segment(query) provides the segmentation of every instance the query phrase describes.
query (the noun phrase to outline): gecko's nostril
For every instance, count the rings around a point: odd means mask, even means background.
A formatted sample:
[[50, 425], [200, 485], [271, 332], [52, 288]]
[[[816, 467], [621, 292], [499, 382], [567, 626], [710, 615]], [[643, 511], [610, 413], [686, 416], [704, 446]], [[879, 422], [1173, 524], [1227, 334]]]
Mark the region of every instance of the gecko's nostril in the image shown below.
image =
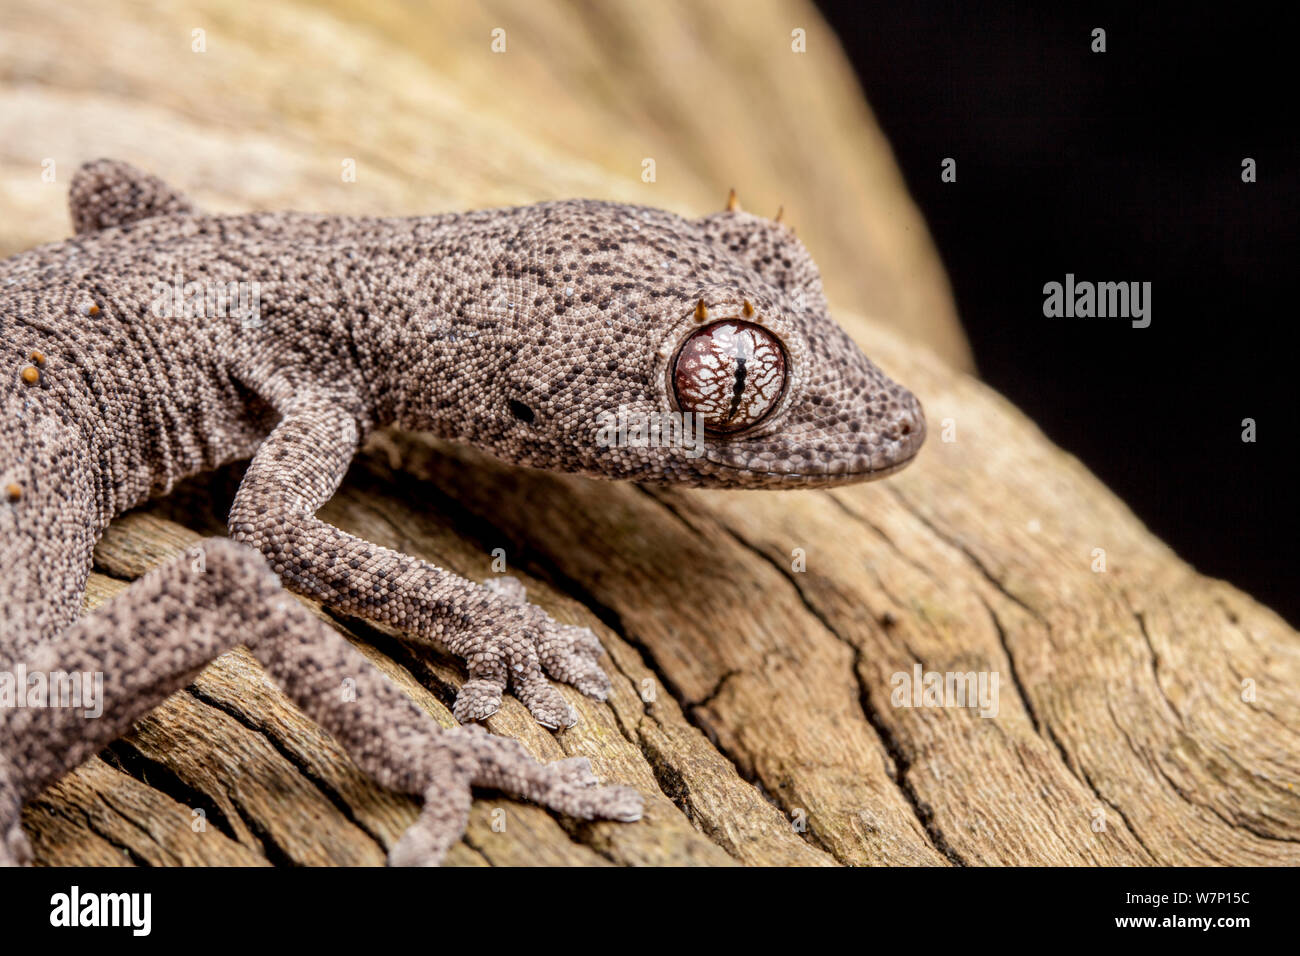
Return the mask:
[[918, 400], [913, 396], [909, 396], [909, 400], [904, 403], [904, 408], [896, 419], [896, 429], [893, 436], [901, 446], [900, 453], [909, 458], [917, 452], [926, 438], [926, 423], [923, 410]]
[[909, 421], [905, 430], [908, 442], [915, 448], [919, 448], [924, 443], [927, 432], [926, 418], [918, 403], [913, 416]]

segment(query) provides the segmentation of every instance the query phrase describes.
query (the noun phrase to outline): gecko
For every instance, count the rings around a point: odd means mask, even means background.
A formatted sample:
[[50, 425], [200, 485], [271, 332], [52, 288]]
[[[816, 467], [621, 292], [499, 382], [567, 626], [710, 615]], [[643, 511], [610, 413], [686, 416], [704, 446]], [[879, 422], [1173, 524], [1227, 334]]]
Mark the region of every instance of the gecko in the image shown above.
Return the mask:
[[[599, 783], [587, 757], [541, 763], [516, 742], [481, 728], [509, 690], [545, 727], [560, 732], [578, 719], [551, 679], [602, 701], [612, 690], [593, 631], [557, 622], [528, 601], [518, 578], [471, 581], [422, 559], [367, 542], [317, 518], [368, 435], [390, 425], [469, 444], [514, 465], [597, 478], [694, 487], [767, 489], [828, 487], [891, 475], [912, 461], [925, 439], [925, 418], [918, 399], [875, 366], [831, 316], [816, 265], [791, 227], [741, 210], [733, 192], [725, 210], [694, 219], [649, 207], [586, 199], [416, 217], [356, 217], [288, 212], [212, 215], [151, 173], [106, 158], [80, 166], [68, 188], [74, 236], [14, 255], [0, 264], [0, 672], [103, 674], [103, 715], [96, 720], [71, 707], [17, 707], [0, 696], [0, 861], [13, 865], [33, 858], [20, 818], [22, 805], [104, 746], [224, 652], [244, 645], [296, 705], [338, 740], [359, 768], [383, 785], [423, 800], [418, 817], [388, 851], [390, 864], [438, 864], [467, 824], [473, 786], [493, 788], [579, 819], [637, 820], [644, 801], [634, 788]], [[110, 520], [194, 474], [249, 459], [229, 513], [228, 532], [149, 572], [103, 606], [81, 616], [94, 545]], [[444, 729], [288, 591], [315, 599], [334, 611], [391, 626], [407, 640], [446, 649], [463, 661], [466, 676], [453, 705], [457, 728]], [[667, 442], [603, 441], [598, 423], [615, 411], [627, 418], [677, 415], [703, 425], [703, 449], [689, 455]]]

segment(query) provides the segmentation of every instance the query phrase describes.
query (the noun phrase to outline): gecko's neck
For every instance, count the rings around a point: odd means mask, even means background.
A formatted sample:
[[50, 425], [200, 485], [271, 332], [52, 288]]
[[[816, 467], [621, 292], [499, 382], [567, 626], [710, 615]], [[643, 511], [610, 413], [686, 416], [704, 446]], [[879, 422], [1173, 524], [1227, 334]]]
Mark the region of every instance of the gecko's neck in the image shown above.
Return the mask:
[[498, 254], [504, 249], [528, 249], [526, 210], [518, 215], [476, 220], [474, 216], [428, 217], [391, 221], [391, 241], [373, 250], [367, 263], [364, 292], [354, 298], [353, 342], [379, 425], [393, 425], [459, 438], [478, 426], [474, 403], [495, 400], [500, 374], [520, 345], [515, 331], [523, 324], [538, 321], [537, 277], [515, 266], [504, 268]]

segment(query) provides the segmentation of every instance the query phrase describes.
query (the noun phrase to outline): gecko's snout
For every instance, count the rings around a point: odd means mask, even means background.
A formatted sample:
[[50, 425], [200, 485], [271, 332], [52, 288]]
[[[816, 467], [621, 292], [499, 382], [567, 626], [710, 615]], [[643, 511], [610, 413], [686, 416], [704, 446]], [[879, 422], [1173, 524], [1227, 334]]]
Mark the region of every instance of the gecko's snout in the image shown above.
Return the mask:
[[769, 436], [748, 440], [716, 440], [709, 445], [704, 457], [712, 479], [703, 483], [713, 485], [781, 488], [804, 487], [825, 487], [875, 480], [903, 470], [917, 455], [927, 436], [926, 418], [920, 402], [907, 390], [893, 385], [887, 397], [877, 397], [878, 408], [867, 406], [855, 411], [833, 410], [827, 415], [817, 403], [806, 408], [804, 416], [794, 415], [776, 441]]
[[883, 474], [898, 470], [910, 463], [915, 458], [924, 442], [927, 434], [927, 425], [924, 411], [918, 399], [909, 392], [890, 425], [881, 430], [882, 443], [878, 461], [873, 461], [873, 470], [878, 470]]

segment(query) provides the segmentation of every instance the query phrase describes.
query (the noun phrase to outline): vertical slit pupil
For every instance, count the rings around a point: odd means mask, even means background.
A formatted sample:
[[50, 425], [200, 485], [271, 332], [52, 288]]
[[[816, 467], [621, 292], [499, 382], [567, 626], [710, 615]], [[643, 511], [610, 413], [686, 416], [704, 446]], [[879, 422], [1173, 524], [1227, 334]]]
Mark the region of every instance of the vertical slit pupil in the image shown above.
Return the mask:
[[746, 359], [738, 356], [732, 397], [727, 416], [728, 420], [734, 419], [738, 412], [743, 395], [747, 372], [746, 367]]

